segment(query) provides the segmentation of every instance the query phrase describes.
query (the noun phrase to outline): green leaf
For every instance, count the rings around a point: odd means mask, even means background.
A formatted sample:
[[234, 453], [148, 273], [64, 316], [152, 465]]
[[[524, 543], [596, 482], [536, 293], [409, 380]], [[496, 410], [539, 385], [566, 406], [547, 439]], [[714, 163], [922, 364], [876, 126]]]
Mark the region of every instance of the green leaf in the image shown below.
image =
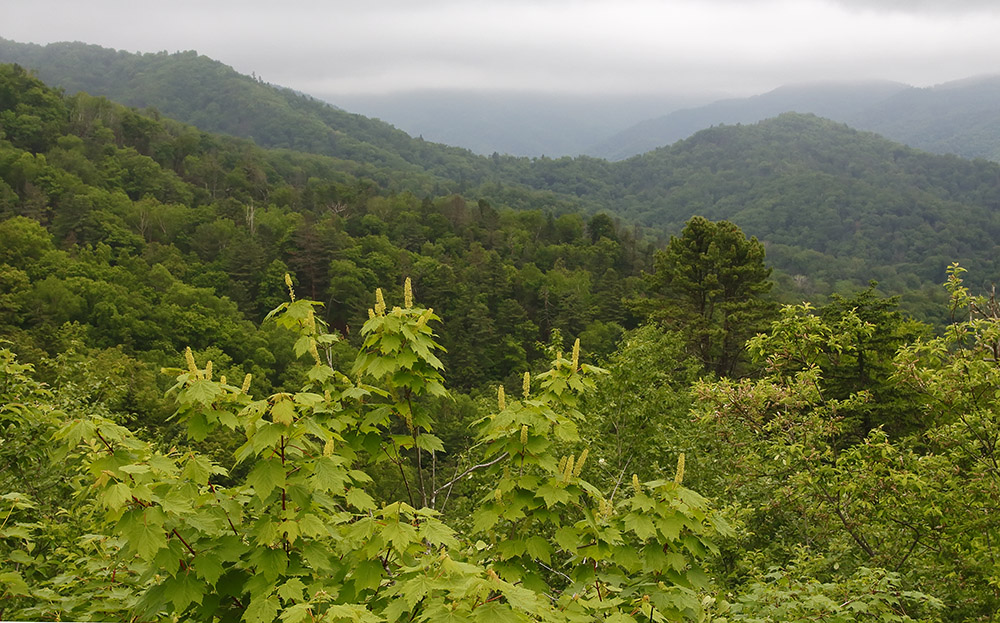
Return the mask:
[[281, 548], [260, 547], [253, 551], [250, 557], [250, 562], [263, 577], [267, 582], [272, 582], [287, 570], [288, 564], [288, 555]]
[[105, 505], [112, 510], [117, 510], [126, 505], [131, 498], [131, 490], [125, 483], [116, 483], [105, 490], [102, 496]]
[[625, 528], [635, 533], [639, 538], [644, 540], [655, 536], [656, 530], [652, 518], [644, 514], [636, 513], [629, 513], [624, 520], [624, 524]]
[[179, 403], [184, 404], [198, 403], [207, 406], [211, 405], [215, 400], [223, 391], [219, 383], [201, 379], [192, 382], [182, 391], [178, 395], [177, 399]]
[[286, 474], [285, 469], [279, 459], [266, 459], [258, 462], [247, 477], [247, 483], [253, 487], [258, 497], [263, 500], [276, 488], [280, 488], [284, 487]]
[[274, 404], [271, 410], [272, 420], [276, 423], [288, 426], [294, 422], [295, 416], [295, 408], [294, 403], [290, 400], [282, 400]]
[[292, 578], [283, 584], [277, 589], [277, 593], [282, 599], [286, 603], [293, 601], [300, 601], [307, 586], [298, 578]]
[[429, 452], [443, 452], [445, 447], [441, 439], [432, 434], [426, 433], [422, 433], [416, 437], [416, 446], [419, 448]]
[[144, 509], [127, 513], [119, 524], [119, 528], [140, 557], [145, 560], [152, 560], [158, 551], [166, 546], [166, 535], [162, 526], [162, 512], [156, 509]]
[[537, 494], [543, 498], [548, 508], [552, 508], [556, 504], [569, 502], [573, 496], [563, 487], [556, 486], [549, 482], [544, 484], [538, 489]]
[[321, 457], [316, 459], [314, 464], [313, 477], [314, 485], [317, 489], [338, 494], [342, 492], [347, 482], [347, 474], [344, 469], [334, 457]]
[[500, 585], [500, 591], [512, 606], [526, 612], [531, 613], [538, 607], [538, 595], [533, 591], [506, 583]]
[[458, 543], [453, 530], [443, 522], [435, 519], [428, 519], [421, 524], [418, 533], [420, 537], [432, 545], [443, 545], [447, 547], [457, 547]]
[[499, 513], [491, 507], [483, 507], [474, 512], [474, 521], [473, 530], [477, 532], [483, 532], [492, 529], [496, 524], [499, 519]]
[[405, 550], [408, 546], [418, 540], [416, 529], [410, 524], [399, 521], [390, 521], [382, 528], [383, 538], [391, 542], [394, 548], [401, 552]]
[[354, 567], [352, 575], [355, 585], [356, 592], [360, 592], [364, 590], [375, 589], [381, 582], [384, 570], [380, 561], [376, 560], [365, 560]]
[[374, 500], [364, 490], [357, 488], [351, 488], [345, 497], [347, 503], [361, 511], [373, 510], [376, 506]]
[[274, 623], [279, 609], [279, 602], [277, 596], [272, 596], [265, 598], [259, 597], [252, 599], [244, 614], [243, 619], [248, 623]]
[[551, 562], [551, 546], [548, 541], [537, 535], [529, 538], [526, 542], [526, 550], [527, 554], [547, 564]]
[[181, 573], [164, 583], [166, 594], [170, 596], [170, 600], [174, 605], [177, 613], [183, 612], [192, 603], [200, 603], [205, 589], [204, 585], [195, 578], [194, 574], [186, 573]]
[[563, 550], [570, 551], [574, 551], [580, 544], [579, 534], [576, 528], [564, 526], [555, 531], [555, 541]]
[[0, 574], [0, 587], [4, 587], [0, 591], [0, 595], [7, 593], [14, 595], [22, 595], [27, 596], [30, 592], [29, 587], [18, 572], [4, 572]]
[[213, 585], [217, 582], [223, 571], [223, 567], [220, 559], [218, 555], [214, 555], [209, 551], [200, 551], [195, 560], [194, 566], [198, 576], [204, 579], [208, 584]]

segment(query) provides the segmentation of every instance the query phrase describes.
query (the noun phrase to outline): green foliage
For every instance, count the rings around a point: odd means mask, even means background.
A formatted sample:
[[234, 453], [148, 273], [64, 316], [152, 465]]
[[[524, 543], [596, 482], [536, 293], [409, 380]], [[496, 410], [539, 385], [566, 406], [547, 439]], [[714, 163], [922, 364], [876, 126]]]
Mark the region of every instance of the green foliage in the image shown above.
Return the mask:
[[[423, 399], [444, 391], [430, 310], [414, 307], [408, 283], [403, 305], [388, 310], [379, 291], [350, 377], [331, 368], [321, 354], [337, 342], [316, 318], [317, 303], [293, 298], [272, 312], [272, 320], [298, 336], [295, 351], [313, 361], [302, 390], [253, 399], [250, 376], [239, 387], [216, 374], [210, 361], [200, 369], [188, 350], [188, 369], [171, 371], [178, 381], [171, 390], [191, 442], [236, 433], [246, 441], [233, 453], [238, 471], [230, 472], [197, 451], [182, 446], [164, 450], [98, 413], [63, 421], [55, 435], [60, 461], [77, 469], [76, 494], [96, 511], [94, 529], [108, 545], [96, 553], [81, 553], [74, 596], [86, 585], [97, 591], [85, 602], [64, 596], [36, 606], [22, 576], [4, 576], [5, 591], [16, 598], [12, 612], [56, 613], [60, 616], [170, 616], [208, 620], [425, 620], [456, 619], [581, 621], [609, 617], [618, 620], [695, 620], [701, 616], [710, 584], [704, 565], [716, 535], [729, 533], [726, 524], [702, 497], [672, 481], [632, 482], [631, 491], [602, 492], [581, 477], [588, 455], [556, 457], [578, 444], [579, 394], [594, 386], [590, 376], [603, 371], [579, 362], [579, 343], [569, 360], [557, 355], [550, 370], [536, 376], [536, 394], [526, 375], [522, 400], [506, 404], [502, 392], [499, 411], [483, 420], [479, 438], [484, 460], [477, 468], [495, 482], [475, 512], [472, 532], [460, 536], [431, 508], [398, 501], [376, 501], [367, 491], [373, 483], [365, 470], [384, 460], [419, 474], [421, 496], [435, 495], [455, 484], [427, 490], [419, 456], [444, 450], [432, 433], [432, 415], [418, 407]], [[9, 363], [16, 389], [28, 383], [21, 369]], [[12, 509], [30, 510], [30, 504], [11, 496]]]
[[[814, 574], [842, 576], [877, 568], [895, 570], [903, 584], [943, 600], [948, 620], [988, 620], [999, 602], [993, 583], [996, 536], [989, 509], [995, 504], [995, 469], [990, 441], [997, 433], [993, 402], [996, 368], [997, 313], [992, 299], [972, 296], [960, 279], [961, 269], [955, 266], [948, 284], [959, 320], [941, 338], [904, 338], [903, 326], [880, 303], [863, 293], [854, 300], [866, 304], [847, 309], [839, 303], [817, 315], [808, 305], [787, 307], [769, 335], [757, 337], [749, 347], [768, 364], [767, 375], [756, 381], [724, 381], [695, 385], [697, 407], [719, 436], [714, 451], [728, 480], [722, 481], [717, 493], [733, 501], [741, 524], [755, 526], [754, 534], [747, 533], [741, 548], [783, 566], [792, 560], [801, 543], [815, 552]], [[902, 422], [889, 420], [857, 440], [864, 414], [892, 413], [896, 409], [908, 414]], [[870, 355], [873, 374], [858, 391], [844, 391], [857, 378], [857, 364], [862, 355]], [[891, 365], [879, 354], [877, 338], [906, 339]], [[735, 580], [760, 564], [738, 555], [727, 563]], [[862, 321], [862, 314], [880, 323]]]

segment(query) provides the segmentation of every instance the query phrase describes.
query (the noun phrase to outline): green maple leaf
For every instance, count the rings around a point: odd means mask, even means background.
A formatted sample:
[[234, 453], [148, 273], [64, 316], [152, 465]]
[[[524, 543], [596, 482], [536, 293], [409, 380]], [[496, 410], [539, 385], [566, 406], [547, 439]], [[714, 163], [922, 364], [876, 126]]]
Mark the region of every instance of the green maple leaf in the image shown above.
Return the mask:
[[247, 608], [243, 618], [248, 623], [274, 623], [279, 609], [278, 597], [272, 596], [265, 598], [256, 598], [252, 600]]
[[364, 490], [356, 488], [352, 488], [345, 497], [347, 503], [361, 511], [372, 510], [376, 507], [374, 500]]
[[164, 583], [166, 594], [170, 596], [170, 600], [174, 605], [177, 613], [183, 612], [192, 603], [200, 603], [204, 593], [205, 586], [195, 578], [194, 574], [184, 572], [174, 577]]
[[247, 477], [247, 484], [253, 487], [260, 499], [265, 499], [271, 491], [277, 487], [284, 487], [286, 474], [285, 469], [279, 459], [266, 459], [258, 462]]

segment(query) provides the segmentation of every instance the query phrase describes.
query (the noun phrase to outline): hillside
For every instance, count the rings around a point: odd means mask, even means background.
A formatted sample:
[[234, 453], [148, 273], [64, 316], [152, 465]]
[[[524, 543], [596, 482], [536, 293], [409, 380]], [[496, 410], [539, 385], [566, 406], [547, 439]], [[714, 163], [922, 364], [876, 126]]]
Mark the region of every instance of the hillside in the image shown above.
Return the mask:
[[873, 131], [888, 138], [926, 151], [972, 158], [1000, 159], [1000, 76], [986, 76], [955, 81], [927, 88], [916, 88], [889, 82], [786, 86], [764, 94], [748, 98], [724, 100], [700, 107], [681, 110], [642, 122], [592, 147], [587, 154], [614, 160], [623, 159], [686, 138], [701, 129], [720, 124], [752, 123], [786, 112], [810, 113], [844, 123], [856, 128]]
[[1000, 228], [1000, 168], [996, 164], [925, 153], [846, 126], [809, 115], [788, 114], [750, 126], [724, 126], [702, 131], [672, 146], [616, 163], [592, 159], [536, 161], [521, 180], [526, 184], [597, 201], [630, 221], [674, 231], [692, 215], [731, 220], [767, 244], [769, 261], [799, 281], [806, 295], [828, 292], [842, 279], [859, 284], [875, 278], [892, 292], [911, 291], [922, 284], [939, 283], [947, 262], [959, 260], [982, 268], [986, 275], [996, 274]]
[[17, 63], [36, 72], [40, 78], [71, 93], [82, 91], [141, 109], [151, 107], [166, 116], [194, 125], [205, 131], [248, 138], [262, 146], [311, 152], [367, 164], [392, 172], [393, 186], [416, 190], [449, 192], [484, 180], [485, 161], [468, 151], [415, 139], [388, 124], [342, 110], [303, 94], [268, 84], [241, 74], [224, 64], [193, 52], [136, 54], [79, 43], [59, 43], [42, 46], [0, 39], [0, 63]]
[[589, 148], [586, 154], [611, 160], [621, 160], [686, 138], [700, 130], [722, 124], [744, 124], [753, 123], [788, 112], [812, 113], [818, 116], [843, 121], [854, 116], [859, 112], [908, 88], [903, 84], [885, 81], [881, 82], [812, 84], [784, 86], [760, 95], [722, 100], [703, 106], [678, 110], [656, 118], [645, 120]]

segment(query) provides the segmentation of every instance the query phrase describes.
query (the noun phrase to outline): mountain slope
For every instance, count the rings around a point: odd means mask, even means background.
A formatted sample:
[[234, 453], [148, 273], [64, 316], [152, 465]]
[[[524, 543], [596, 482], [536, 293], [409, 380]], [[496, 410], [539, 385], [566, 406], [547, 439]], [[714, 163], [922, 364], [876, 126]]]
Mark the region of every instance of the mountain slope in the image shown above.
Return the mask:
[[[676, 231], [692, 214], [733, 221], [768, 245], [769, 260], [790, 275], [800, 275], [809, 282], [802, 291], [831, 291], [841, 279], [861, 283], [876, 278], [896, 292], [942, 281], [945, 267], [952, 261], [972, 263], [984, 274], [993, 275], [1000, 269], [1000, 165], [926, 153], [812, 115], [787, 114], [750, 126], [723, 126], [701, 131], [688, 139], [621, 162], [577, 160], [576, 169], [591, 172], [579, 176], [581, 196], [597, 200], [631, 221]], [[529, 185], [567, 192], [572, 163], [560, 161], [536, 162]]]
[[785, 86], [754, 97], [722, 100], [701, 107], [684, 109], [656, 118], [644, 121], [588, 149], [586, 153], [596, 157], [619, 160], [676, 142], [702, 129], [721, 124], [753, 123], [787, 112], [809, 113], [836, 120], [845, 120], [858, 112], [907, 88], [904, 84], [885, 81], [856, 83], [839, 83]]
[[642, 122], [591, 148], [586, 153], [615, 160], [622, 159], [686, 138], [698, 130], [719, 124], [752, 123], [786, 112], [809, 113], [839, 121], [860, 129], [873, 131], [893, 140], [931, 152], [953, 154], [969, 158], [1000, 160], [1000, 76], [984, 76], [951, 82], [928, 88], [916, 88], [894, 83], [839, 84], [783, 87], [759, 96], [721, 101], [702, 107], [683, 110]]
[[352, 114], [293, 91], [269, 85], [239, 73], [224, 64], [193, 52], [136, 54], [79, 43], [57, 43], [43, 46], [0, 40], [0, 62], [17, 63], [36, 72], [40, 78], [69, 92], [83, 91], [138, 108], [153, 107], [165, 115], [209, 131], [250, 138], [262, 146], [293, 149], [367, 163], [409, 174], [425, 172], [434, 177], [430, 183], [458, 188], [456, 181], [481, 182], [485, 161], [467, 150], [417, 140], [386, 123]]
[[981, 157], [1000, 162], [1000, 76], [983, 76], [947, 83], [929, 88], [904, 90], [844, 120], [854, 127], [871, 130], [897, 141], [936, 153], [950, 153], [970, 158]]

